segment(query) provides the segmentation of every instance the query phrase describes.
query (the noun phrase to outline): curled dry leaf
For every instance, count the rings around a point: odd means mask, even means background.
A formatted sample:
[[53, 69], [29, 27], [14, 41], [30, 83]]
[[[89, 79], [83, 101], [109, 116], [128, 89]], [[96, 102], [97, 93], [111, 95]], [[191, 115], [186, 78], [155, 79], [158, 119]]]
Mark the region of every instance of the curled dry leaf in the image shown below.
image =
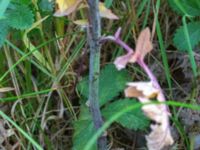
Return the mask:
[[[164, 104], [158, 104], [160, 105], [154, 104], [150, 104], [148, 105], [143, 105], [142, 109], [147, 117], [156, 122], [156, 124], [151, 126], [152, 131], [151, 132], [147, 137], [146, 135], [147, 145], [149, 150], [160, 150], [164, 147], [173, 144], [173, 139], [170, 132], [169, 125], [169, 115], [170, 115]], [[132, 82], [127, 84], [129, 87], [125, 89], [125, 96], [128, 97], [134, 97], [138, 98], [141, 103], [146, 103], [151, 102], [150, 98], [154, 98], [159, 100], [161, 94], [160, 90], [154, 87], [152, 82]]]
[[150, 38], [151, 37], [150, 30], [149, 28], [144, 28], [146, 29], [142, 30], [138, 38], [136, 45], [136, 49], [135, 54], [132, 50], [132, 52], [129, 52], [125, 55], [121, 56], [115, 59], [114, 63], [118, 70], [120, 70], [124, 68], [125, 68], [125, 67], [128, 62], [133, 63], [137, 61], [138, 59], [143, 60], [147, 53], [149, 53], [152, 49], [153, 48]]

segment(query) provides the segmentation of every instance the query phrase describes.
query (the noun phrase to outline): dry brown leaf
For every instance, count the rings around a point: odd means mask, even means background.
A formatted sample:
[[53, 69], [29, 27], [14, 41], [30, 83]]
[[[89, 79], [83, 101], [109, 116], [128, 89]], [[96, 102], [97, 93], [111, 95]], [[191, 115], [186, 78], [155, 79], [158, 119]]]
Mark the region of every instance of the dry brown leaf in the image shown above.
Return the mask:
[[133, 56], [130, 60], [130, 62], [134, 63], [135, 61], [136, 63], [137, 59], [139, 59], [143, 60], [147, 53], [149, 53], [153, 48], [151, 40], [151, 36], [150, 29], [148, 28], [144, 28], [146, 29], [142, 30], [138, 38], [136, 45], [136, 50]]
[[143, 91], [136, 90], [138, 89], [135, 87], [131, 87], [131, 86], [127, 88], [126, 88], [124, 92], [125, 92], [125, 96], [128, 97], [142, 97], [145, 95], [141, 92]]
[[[128, 97], [141, 97], [150, 98], [154, 98], [158, 95], [159, 91], [158, 89], [154, 88], [152, 82], [131, 82], [126, 84], [129, 86], [126, 90], [125, 88], [125, 96]], [[142, 95], [139, 95], [139, 93], [142, 93]]]

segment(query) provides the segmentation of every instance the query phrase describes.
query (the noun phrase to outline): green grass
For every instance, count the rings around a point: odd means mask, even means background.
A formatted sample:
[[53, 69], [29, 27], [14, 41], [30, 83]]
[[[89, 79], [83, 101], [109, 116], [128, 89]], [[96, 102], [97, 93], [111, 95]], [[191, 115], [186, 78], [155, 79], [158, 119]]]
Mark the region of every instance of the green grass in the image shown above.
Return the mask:
[[30, 141], [33, 145], [35, 147], [39, 150], [43, 150], [43, 148], [29, 135], [28, 135], [26, 131], [25, 131], [21, 128], [20, 127], [20, 126], [15, 123], [17, 122], [14, 122], [11, 118], [1, 111], [0, 112], [0, 116], [11, 123], [19, 132], [21, 132], [22, 135]]
[[183, 16], [182, 20], [184, 28], [184, 32], [188, 47], [188, 52], [190, 61], [192, 68], [193, 73], [196, 78], [197, 76], [197, 66], [195, 61], [194, 54], [191, 44], [188, 31], [186, 19], [187, 16]]
[[170, 71], [169, 67], [168, 62], [166, 51], [164, 44], [163, 38], [160, 26], [158, 15], [160, 7], [160, 0], [157, 0], [155, 13], [156, 21], [156, 30], [158, 38], [158, 40], [160, 48], [162, 58], [163, 66], [164, 64], [164, 69], [168, 85], [168, 86], [170, 90], [170, 95], [172, 95], [172, 85]]

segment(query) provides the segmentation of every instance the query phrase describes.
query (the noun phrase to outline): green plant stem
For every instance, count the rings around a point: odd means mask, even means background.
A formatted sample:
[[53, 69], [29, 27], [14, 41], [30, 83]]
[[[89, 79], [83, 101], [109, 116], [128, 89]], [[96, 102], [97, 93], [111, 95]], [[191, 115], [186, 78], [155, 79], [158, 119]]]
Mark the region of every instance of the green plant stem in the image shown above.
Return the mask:
[[156, 4], [156, 10], [155, 14], [156, 20], [156, 30], [159, 42], [160, 50], [161, 52], [162, 60], [164, 67], [166, 77], [169, 89], [170, 89], [170, 95], [172, 95], [172, 85], [170, 71], [167, 58], [166, 50], [164, 44], [162, 33], [160, 28], [160, 24], [158, 19], [158, 15], [160, 4], [160, 0], [158, 0]]
[[180, 1], [178, 0], [174, 0], [174, 2], [177, 6], [182, 12], [183, 14], [188, 15], [189, 15], [185, 9], [182, 5]]
[[41, 94], [45, 94], [55, 90], [57, 89], [55, 89], [51, 88], [53, 89], [40, 90], [42, 91], [28, 93], [22, 94], [18, 96], [9, 97], [1, 98], [0, 97], [0, 102], [10, 102], [17, 101], [19, 99], [26, 99], [37, 96], [37, 95]]
[[[88, 0], [89, 10], [89, 21], [88, 36], [88, 40], [90, 48], [90, 57], [89, 76], [89, 95], [90, 109], [92, 116], [93, 121], [96, 129], [97, 131], [103, 125], [103, 121], [100, 110], [99, 99], [99, 84], [100, 64], [100, 45], [99, 41], [101, 34], [101, 23], [98, 5], [99, 4], [99, 0]], [[98, 140], [97, 142], [98, 148], [100, 150], [106, 150], [106, 136], [104, 136], [102, 135]]]
[[183, 16], [182, 20], [183, 24], [184, 32], [188, 47], [188, 50], [187, 51], [189, 55], [190, 62], [192, 66], [192, 70], [195, 77], [197, 77], [197, 66], [195, 61], [194, 54], [192, 48], [190, 39], [188, 30], [187, 26], [186, 17], [188, 16], [184, 15], [186, 16]]

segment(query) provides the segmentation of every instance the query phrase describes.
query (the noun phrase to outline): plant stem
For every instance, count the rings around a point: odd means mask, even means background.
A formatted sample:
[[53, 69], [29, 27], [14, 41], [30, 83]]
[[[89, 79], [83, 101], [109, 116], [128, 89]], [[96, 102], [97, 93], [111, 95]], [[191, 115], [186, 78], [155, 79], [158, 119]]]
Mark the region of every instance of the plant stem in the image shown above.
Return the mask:
[[187, 53], [188, 51], [190, 61], [192, 68], [193, 73], [196, 78], [197, 76], [197, 66], [195, 60], [194, 52], [193, 52], [190, 39], [189, 34], [189, 32], [187, 26], [186, 17], [188, 16], [183, 16], [182, 20], [184, 29], [184, 33], [187, 43], [188, 49]]
[[[89, 10], [89, 21], [88, 36], [88, 40], [90, 48], [90, 53], [89, 80], [89, 95], [90, 109], [95, 127], [97, 131], [103, 124], [103, 121], [100, 110], [99, 99], [99, 83], [100, 63], [100, 45], [99, 41], [101, 34], [101, 24], [98, 5], [99, 4], [99, 0], [88, 0]], [[98, 148], [100, 150], [106, 150], [106, 136], [102, 136], [97, 140]]]

